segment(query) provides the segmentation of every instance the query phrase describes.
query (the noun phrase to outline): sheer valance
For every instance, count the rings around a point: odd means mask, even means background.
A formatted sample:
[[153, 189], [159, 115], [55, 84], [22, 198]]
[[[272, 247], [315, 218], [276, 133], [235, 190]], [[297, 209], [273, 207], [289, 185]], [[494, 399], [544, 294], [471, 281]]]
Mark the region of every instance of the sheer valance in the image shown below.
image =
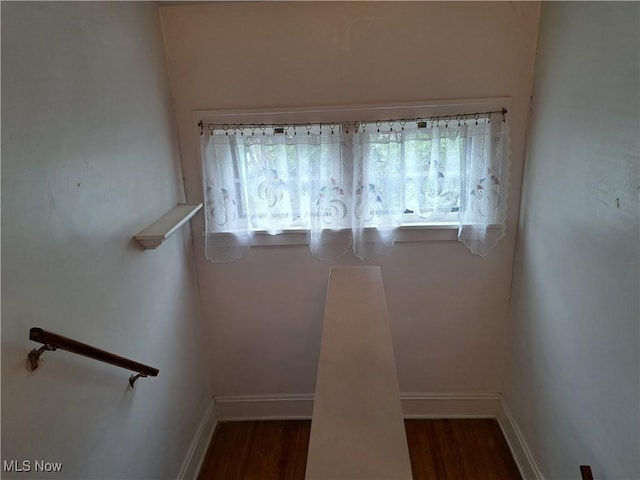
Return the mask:
[[331, 260], [351, 250], [360, 259], [378, 256], [394, 244], [395, 230], [410, 218], [414, 222], [457, 221], [459, 239], [476, 255], [485, 256], [504, 235], [509, 160], [508, 149], [508, 124], [499, 112], [480, 118], [476, 116], [416, 122], [365, 123], [268, 127], [238, 126], [204, 130], [201, 136], [201, 147], [205, 195], [206, 257], [213, 262], [228, 262], [237, 259], [251, 247], [256, 231], [276, 235], [291, 229], [308, 231], [310, 251], [319, 260]]

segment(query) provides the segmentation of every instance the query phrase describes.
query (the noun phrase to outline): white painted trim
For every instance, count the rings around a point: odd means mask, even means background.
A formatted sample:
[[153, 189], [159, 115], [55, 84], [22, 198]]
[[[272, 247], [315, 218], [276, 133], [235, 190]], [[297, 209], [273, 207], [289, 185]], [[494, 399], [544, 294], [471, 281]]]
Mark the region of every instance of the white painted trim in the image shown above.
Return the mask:
[[534, 458], [520, 429], [502, 395], [498, 397], [498, 412], [497, 419], [506, 440], [510, 448], [513, 457], [520, 471], [521, 475], [524, 480], [545, 480], [545, 479]]
[[242, 123], [246, 125], [254, 124], [291, 123], [325, 123], [349, 121], [375, 121], [381, 119], [441, 116], [479, 112], [504, 108], [511, 109], [511, 97], [491, 97], [489, 98], [437, 100], [360, 105], [312, 106], [296, 108], [274, 108], [223, 110], [196, 110], [192, 112], [193, 123], [199, 134], [198, 122], [222, 124]]
[[[395, 230], [394, 243], [439, 241], [457, 241], [459, 224], [455, 222], [425, 223], [403, 224]], [[254, 231], [251, 247], [287, 246], [298, 245], [310, 245], [310, 233], [308, 229], [286, 229], [281, 233], [273, 235], [263, 231]], [[217, 242], [235, 241], [230, 233], [225, 232], [215, 233], [207, 233], [203, 231], [201, 236], [215, 238]], [[364, 228], [365, 235], [375, 232], [375, 228]], [[500, 227], [496, 224], [487, 225], [488, 229]], [[350, 235], [350, 229], [344, 233]]]
[[[438, 241], [456, 241], [458, 233], [458, 224], [448, 223], [436, 223], [428, 224], [407, 224], [396, 228], [395, 243]], [[299, 245], [309, 245], [310, 241], [309, 239], [310, 235], [308, 230], [294, 229], [286, 229], [281, 233], [276, 235], [272, 235], [262, 231], [254, 232], [252, 247], [284, 246]], [[218, 234], [214, 233], [210, 234], [203, 232], [203, 237], [209, 235], [213, 237], [217, 235], [230, 235], [226, 233]]]
[[291, 395], [259, 395], [223, 396], [214, 398], [215, 406], [218, 419], [226, 421], [251, 420], [282, 419], [310, 419], [312, 415], [314, 394], [293, 394]]
[[203, 462], [214, 433], [217, 423], [215, 408], [215, 401], [212, 399], [197, 430], [177, 478], [179, 480], [195, 480], [199, 474]]
[[493, 418], [497, 417], [498, 399], [498, 394], [492, 393], [479, 394], [473, 393], [401, 393], [400, 397], [405, 418]]
[[[496, 418], [498, 414], [499, 395], [495, 393], [478, 394], [472, 393], [400, 393], [404, 418]], [[312, 417], [314, 394], [297, 394], [295, 395], [264, 395], [222, 396], [214, 398], [217, 418], [222, 421], [282, 419], [308, 419]]]

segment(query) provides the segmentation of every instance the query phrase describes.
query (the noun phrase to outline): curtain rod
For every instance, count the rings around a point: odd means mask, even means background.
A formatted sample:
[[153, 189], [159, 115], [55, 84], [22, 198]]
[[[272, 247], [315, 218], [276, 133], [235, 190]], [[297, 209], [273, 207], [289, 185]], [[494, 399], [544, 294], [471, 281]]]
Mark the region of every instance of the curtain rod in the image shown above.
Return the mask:
[[240, 123], [204, 123], [201, 119], [197, 124], [200, 129], [200, 134], [203, 135], [205, 127], [212, 133], [217, 129], [221, 129], [225, 132], [229, 130], [233, 131], [238, 130], [243, 134], [245, 129], [253, 133], [257, 131], [263, 131], [269, 127], [273, 129], [275, 133], [284, 133], [290, 128], [304, 128], [308, 130], [314, 125], [327, 126], [332, 130], [339, 126], [343, 126], [348, 131], [352, 126], [356, 131], [361, 127], [365, 127], [369, 125], [375, 125], [379, 127], [384, 123], [392, 127], [397, 123], [403, 129], [408, 122], [413, 122], [417, 123], [418, 128], [426, 128], [429, 123], [434, 124], [443, 121], [447, 123], [453, 121], [457, 121], [460, 125], [463, 121], [472, 120], [477, 120], [482, 116], [486, 116], [497, 113], [502, 114], [503, 122], [506, 121], [505, 117], [508, 111], [505, 107], [500, 110], [436, 116], [381, 120], [368, 122], [364, 121], [356, 121], [300, 123], [252, 123], [248, 124]]

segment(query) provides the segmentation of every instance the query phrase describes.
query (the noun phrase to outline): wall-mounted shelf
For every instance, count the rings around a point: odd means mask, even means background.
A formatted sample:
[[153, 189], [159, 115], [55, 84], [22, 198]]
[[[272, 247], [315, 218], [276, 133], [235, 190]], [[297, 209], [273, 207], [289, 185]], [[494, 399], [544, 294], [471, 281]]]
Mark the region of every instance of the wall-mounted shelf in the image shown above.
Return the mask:
[[155, 249], [166, 239], [184, 224], [197, 212], [202, 208], [202, 203], [197, 204], [179, 204], [154, 223], [133, 237], [143, 249]]

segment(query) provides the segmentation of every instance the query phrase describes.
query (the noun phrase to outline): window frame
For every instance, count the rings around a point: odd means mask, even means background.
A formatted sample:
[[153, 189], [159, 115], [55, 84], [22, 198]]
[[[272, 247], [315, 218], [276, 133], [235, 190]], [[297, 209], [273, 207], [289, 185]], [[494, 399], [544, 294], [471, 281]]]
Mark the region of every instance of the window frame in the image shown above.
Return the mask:
[[[457, 114], [472, 114], [476, 112], [495, 111], [504, 108], [511, 110], [511, 97], [493, 97], [487, 98], [427, 101], [381, 104], [284, 108], [273, 108], [226, 110], [195, 110], [191, 113], [195, 140], [199, 146], [201, 131], [200, 124], [233, 125], [243, 125], [247, 134], [251, 134], [251, 125], [263, 125], [320, 124], [326, 125], [357, 121], [370, 123], [366, 128], [376, 128], [375, 124], [377, 120], [385, 121], [389, 119], [420, 118], [427, 120], [433, 117], [451, 117], [452, 122]], [[451, 241], [457, 240], [457, 231], [460, 226], [456, 215], [451, 214], [441, 221], [427, 221], [415, 215], [415, 221], [403, 222], [397, 230], [396, 242]], [[290, 245], [309, 245], [309, 230], [290, 228], [274, 236], [263, 230], [254, 231], [253, 246]], [[203, 233], [203, 235], [231, 235], [227, 233]], [[198, 147], [199, 164], [202, 165], [201, 151]], [[203, 185], [202, 169], [199, 170], [200, 181]], [[263, 132], [256, 128], [256, 134]], [[204, 190], [200, 191], [204, 200]]]

